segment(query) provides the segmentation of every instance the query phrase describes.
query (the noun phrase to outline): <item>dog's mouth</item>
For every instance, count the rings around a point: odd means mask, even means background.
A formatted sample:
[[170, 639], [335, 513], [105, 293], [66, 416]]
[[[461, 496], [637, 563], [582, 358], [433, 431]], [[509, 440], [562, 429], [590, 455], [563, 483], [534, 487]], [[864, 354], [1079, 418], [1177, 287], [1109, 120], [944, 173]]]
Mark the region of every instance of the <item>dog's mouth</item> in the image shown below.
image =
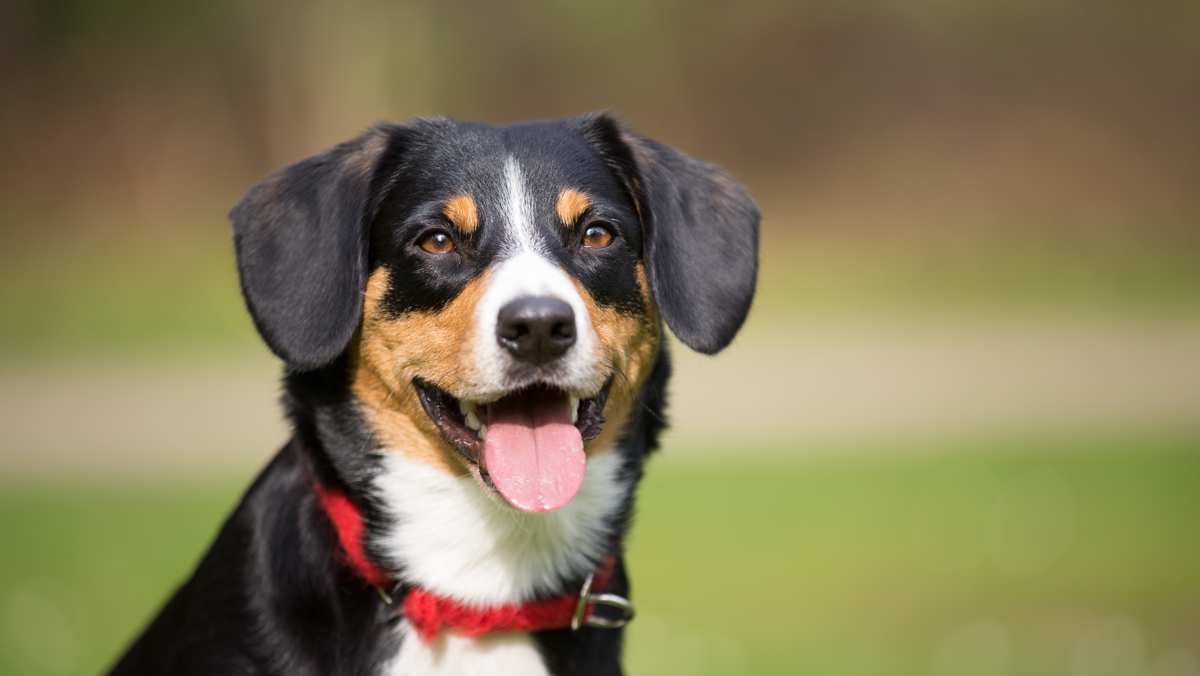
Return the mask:
[[485, 485], [494, 490], [510, 505], [525, 512], [545, 512], [559, 509], [571, 501], [582, 484], [586, 462], [584, 443], [597, 437], [604, 425], [603, 409], [609, 392], [611, 380], [594, 396], [582, 400], [559, 388], [539, 384], [515, 390], [494, 401], [483, 403], [459, 399], [425, 381], [414, 379], [414, 384], [425, 412]]

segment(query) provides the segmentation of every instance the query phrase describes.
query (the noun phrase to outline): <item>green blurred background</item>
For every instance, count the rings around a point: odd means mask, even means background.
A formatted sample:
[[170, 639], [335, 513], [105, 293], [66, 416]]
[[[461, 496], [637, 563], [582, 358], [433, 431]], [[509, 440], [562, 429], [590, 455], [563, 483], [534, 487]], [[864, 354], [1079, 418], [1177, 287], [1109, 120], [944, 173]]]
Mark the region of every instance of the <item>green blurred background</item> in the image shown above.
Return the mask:
[[286, 436], [276, 403], [278, 366], [258, 341], [239, 299], [225, 212], [249, 184], [272, 169], [352, 136], [376, 120], [435, 114], [499, 122], [612, 108], [645, 133], [727, 167], [750, 187], [765, 211], [761, 294], [743, 335], [715, 360], [683, 353], [673, 391], [673, 431], [649, 470], [629, 556], [641, 618], [630, 627], [628, 671], [637, 674], [820, 674], [830, 676], [1200, 676], [1200, 4], [1013, 0], [727, 4], [676, 2], [206, 3], [61, 0], [7, 3], [0, 11], [0, 229], [0, 531], [0, 674], [98, 674], [190, 569], [251, 476]]

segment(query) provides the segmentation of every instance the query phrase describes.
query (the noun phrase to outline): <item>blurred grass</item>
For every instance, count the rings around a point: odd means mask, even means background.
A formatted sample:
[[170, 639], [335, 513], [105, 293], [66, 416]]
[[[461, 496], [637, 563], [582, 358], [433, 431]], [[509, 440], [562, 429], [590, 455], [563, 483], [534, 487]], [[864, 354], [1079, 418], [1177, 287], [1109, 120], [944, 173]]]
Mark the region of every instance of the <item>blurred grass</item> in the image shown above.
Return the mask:
[[1164, 240], [1143, 242], [1124, 236], [1093, 238], [1084, 242], [1048, 241], [1019, 236], [1006, 239], [920, 242], [907, 245], [871, 241], [765, 242], [756, 312], [771, 320], [819, 318], [832, 315], [838, 321], [882, 314], [914, 321], [949, 315], [962, 319], [1017, 317], [1024, 322], [1048, 316], [1113, 315], [1133, 318], [1195, 316], [1200, 309], [1200, 266], [1195, 265], [1198, 248], [1195, 243]]
[[[951, 675], [1153, 674], [1155, 660], [1188, 655], [1200, 630], [1200, 432], [1105, 438], [989, 439], [914, 446], [899, 444], [775, 453], [741, 465], [691, 460], [701, 449], [670, 448], [649, 467], [628, 556], [640, 617], [632, 626], [629, 649], [630, 673], [714, 674]], [[0, 524], [12, 544], [0, 560], [0, 674], [89, 674], [106, 665], [196, 561], [249, 478], [209, 479], [110, 484], [7, 482], [0, 496]], [[1078, 663], [1098, 647], [1120, 671], [1080, 671]]]
[[4, 257], [4, 270], [0, 274], [0, 302], [8, 310], [0, 325], [0, 349], [9, 357], [57, 359], [77, 355], [96, 357], [136, 355], [143, 352], [221, 350], [252, 345], [257, 339], [241, 300], [231, 242], [203, 240], [153, 244], [124, 241], [77, 243], [59, 248], [40, 248]]

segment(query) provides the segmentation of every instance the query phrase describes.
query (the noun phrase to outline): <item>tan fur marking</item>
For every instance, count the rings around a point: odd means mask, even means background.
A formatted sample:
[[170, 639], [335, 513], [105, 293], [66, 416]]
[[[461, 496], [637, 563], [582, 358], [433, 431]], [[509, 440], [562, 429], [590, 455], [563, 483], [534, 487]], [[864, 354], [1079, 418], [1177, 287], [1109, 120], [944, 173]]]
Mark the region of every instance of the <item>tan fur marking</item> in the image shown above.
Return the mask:
[[591, 205], [591, 199], [585, 194], [572, 188], [564, 188], [559, 194], [556, 204], [556, 212], [563, 225], [569, 227], [573, 227], [578, 219]]
[[642, 300], [646, 307], [654, 307], [650, 286], [644, 264], [640, 262], [635, 264], [635, 274]]
[[474, 359], [470, 348], [475, 330], [474, 308], [486, 288], [488, 273], [474, 280], [447, 306], [438, 312], [413, 312], [394, 319], [381, 315], [380, 304], [389, 284], [387, 269], [379, 269], [369, 278], [364, 301], [364, 319], [353, 355], [354, 361], [352, 387], [377, 438], [383, 445], [454, 475], [466, 475], [467, 468], [425, 412], [411, 382], [417, 375], [458, 397], [475, 379]]
[[[390, 283], [387, 269], [379, 269], [369, 279], [365, 295], [363, 323], [352, 354], [353, 372], [351, 387], [377, 440], [385, 447], [458, 477], [468, 475], [467, 467], [426, 414], [410, 381], [418, 375], [457, 397], [464, 396], [475, 380], [474, 357], [470, 348], [475, 330], [475, 307], [487, 286], [489, 272], [470, 283], [450, 305], [436, 313], [419, 312], [392, 319], [381, 314], [380, 305]], [[585, 445], [589, 456], [612, 450], [618, 434], [626, 424], [658, 354], [661, 342], [656, 306], [652, 302], [644, 268], [640, 263], [635, 272], [646, 309], [643, 315], [634, 315], [599, 306], [578, 280], [574, 281], [598, 338], [597, 357], [613, 370], [613, 382], [604, 412], [606, 422], [600, 436]]]
[[643, 268], [640, 263], [637, 267], [638, 282], [645, 300], [645, 313], [639, 316], [619, 312], [615, 309], [599, 306], [578, 280], [574, 280], [577, 289], [587, 308], [592, 325], [599, 339], [600, 358], [610, 364], [614, 372], [613, 381], [604, 411], [605, 424], [601, 434], [587, 445], [588, 455], [610, 451], [615, 444], [618, 434], [624, 427], [641, 390], [649, 376], [661, 343], [656, 308], [650, 301]]
[[447, 201], [444, 206], [443, 213], [463, 234], [470, 235], [479, 227], [478, 212], [475, 200], [468, 194], [460, 194]]

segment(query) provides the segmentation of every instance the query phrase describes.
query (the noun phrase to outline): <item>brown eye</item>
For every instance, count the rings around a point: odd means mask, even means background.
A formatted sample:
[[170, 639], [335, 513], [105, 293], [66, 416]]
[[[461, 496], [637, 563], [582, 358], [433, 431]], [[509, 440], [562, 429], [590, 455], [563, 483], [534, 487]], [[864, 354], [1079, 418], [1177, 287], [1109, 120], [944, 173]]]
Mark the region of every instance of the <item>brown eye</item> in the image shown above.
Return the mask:
[[446, 254], [454, 251], [456, 247], [454, 241], [449, 234], [444, 231], [437, 230], [424, 235], [418, 243], [421, 249], [426, 252], [432, 254]]
[[582, 242], [584, 247], [600, 249], [609, 246], [615, 238], [613, 231], [607, 225], [596, 223], [590, 225], [584, 230]]

